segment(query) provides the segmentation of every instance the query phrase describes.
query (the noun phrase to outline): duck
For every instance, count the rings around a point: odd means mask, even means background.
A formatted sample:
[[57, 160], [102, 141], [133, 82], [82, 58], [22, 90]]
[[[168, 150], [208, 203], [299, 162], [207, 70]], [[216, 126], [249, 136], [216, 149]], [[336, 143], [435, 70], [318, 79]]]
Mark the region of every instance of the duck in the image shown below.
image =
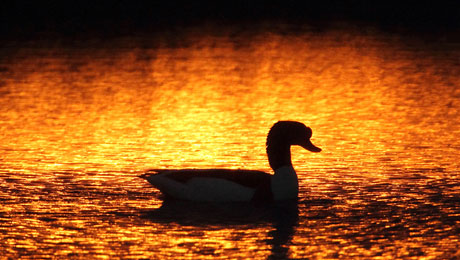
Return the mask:
[[266, 150], [269, 164], [275, 174], [256, 170], [234, 169], [149, 169], [140, 177], [146, 180], [163, 194], [166, 199], [207, 202], [269, 202], [298, 199], [298, 178], [292, 164], [290, 146], [297, 145], [316, 154], [322, 150], [311, 142], [312, 132], [311, 128], [300, 122], [294, 121], [277, 121], [268, 132], [266, 143]]

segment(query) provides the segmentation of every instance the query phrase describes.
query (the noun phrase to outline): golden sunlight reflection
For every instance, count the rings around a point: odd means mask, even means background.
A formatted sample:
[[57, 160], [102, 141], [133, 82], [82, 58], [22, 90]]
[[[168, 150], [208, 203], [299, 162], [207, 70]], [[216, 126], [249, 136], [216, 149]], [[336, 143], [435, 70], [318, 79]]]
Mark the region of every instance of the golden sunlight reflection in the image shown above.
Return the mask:
[[[327, 33], [260, 33], [250, 36], [210, 36], [192, 32], [184, 36], [190, 43], [172, 48], [165, 43], [153, 48], [140, 48], [121, 39], [111, 49], [23, 48], [2, 62], [0, 89], [0, 200], [0, 235], [1, 257], [16, 258], [27, 256], [42, 258], [50, 257], [151, 258], [172, 259], [195, 258], [206, 259], [251, 258], [255, 259], [373, 257], [381, 259], [410, 258], [438, 259], [459, 256], [459, 200], [460, 114], [459, 66], [451, 52], [436, 50], [427, 52], [405, 45], [402, 39], [352, 32], [335, 31]], [[297, 209], [288, 212], [276, 208], [238, 208], [169, 206], [162, 204], [157, 191], [136, 176], [150, 168], [240, 168], [270, 171], [265, 152], [265, 141], [268, 130], [278, 120], [302, 121], [313, 129], [312, 141], [324, 150], [315, 155], [298, 147], [292, 147], [293, 163], [299, 176], [301, 198]]]

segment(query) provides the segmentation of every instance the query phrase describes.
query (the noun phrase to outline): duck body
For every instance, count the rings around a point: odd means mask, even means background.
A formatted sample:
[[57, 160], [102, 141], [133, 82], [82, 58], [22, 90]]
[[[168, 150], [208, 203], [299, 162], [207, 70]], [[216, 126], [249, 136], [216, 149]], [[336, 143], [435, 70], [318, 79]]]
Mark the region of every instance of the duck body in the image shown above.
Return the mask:
[[289, 199], [295, 199], [298, 195], [298, 182], [296, 173], [292, 167], [286, 166], [280, 168], [272, 175], [262, 171], [248, 170], [214, 169], [154, 169], [147, 171], [145, 178], [154, 186], [160, 190], [167, 198], [171, 198], [195, 201], [222, 202], [226, 201], [231, 202], [252, 201], [256, 202]]
[[262, 171], [233, 169], [151, 169], [141, 176], [158, 189], [168, 198], [195, 201], [218, 202], [268, 201], [294, 199], [298, 198], [298, 178], [291, 162], [290, 145], [299, 145], [313, 152], [318, 152], [322, 150], [310, 143], [311, 129], [301, 123], [292, 121], [280, 121], [273, 126], [269, 132], [267, 139], [267, 152], [270, 165], [274, 171], [273, 175]]
[[157, 188], [168, 198], [196, 201], [250, 201], [255, 197], [267, 198], [271, 196], [269, 188], [270, 186], [271, 175], [262, 171], [242, 170], [220, 169], [190, 169], [168, 170], [161, 170], [156, 169], [147, 171], [154, 174], [146, 178], [151, 184]]

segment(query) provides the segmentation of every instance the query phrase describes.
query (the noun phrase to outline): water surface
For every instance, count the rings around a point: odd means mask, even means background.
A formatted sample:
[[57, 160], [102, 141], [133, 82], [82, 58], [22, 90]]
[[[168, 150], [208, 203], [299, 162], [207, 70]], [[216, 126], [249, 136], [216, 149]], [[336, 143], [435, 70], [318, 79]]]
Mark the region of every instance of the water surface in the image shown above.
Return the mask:
[[[7, 258], [31, 257], [79, 258], [222, 259], [232, 258], [275, 259], [365, 258], [390, 259], [445, 259], [459, 257], [460, 221], [460, 87], [460, 46], [444, 43], [433, 45], [414, 39], [384, 34], [374, 30], [360, 31], [348, 30], [277, 32], [262, 31], [252, 32], [226, 30], [207, 34], [193, 29], [178, 36], [126, 38], [115, 39], [109, 44], [85, 43], [84, 47], [61, 44], [42, 46], [38, 40], [18, 47], [4, 47], [0, 68], [0, 236], [1, 256]], [[265, 139], [270, 126], [278, 120], [299, 120], [313, 129], [313, 142], [324, 150], [316, 155], [297, 147], [292, 148], [293, 162], [300, 179], [300, 202], [293, 205], [282, 203], [273, 205], [209, 204], [174, 202], [163, 204], [159, 192], [137, 176], [149, 168], [241, 168], [270, 171], [265, 152]]]

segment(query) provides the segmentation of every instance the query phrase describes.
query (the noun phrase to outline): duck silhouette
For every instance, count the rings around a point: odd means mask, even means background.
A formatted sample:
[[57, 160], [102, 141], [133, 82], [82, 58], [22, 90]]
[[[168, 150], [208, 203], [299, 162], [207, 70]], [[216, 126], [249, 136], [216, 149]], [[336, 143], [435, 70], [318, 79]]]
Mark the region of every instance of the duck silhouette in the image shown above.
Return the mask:
[[290, 146], [298, 145], [312, 152], [321, 152], [320, 148], [312, 144], [310, 140], [313, 131], [302, 123], [294, 121], [279, 121], [273, 125], [267, 136], [266, 149], [270, 166], [274, 170], [274, 175], [262, 171], [234, 169], [151, 169], [141, 176], [165, 195], [166, 199], [178, 199], [182, 200], [210, 202], [278, 201], [298, 198], [298, 178], [292, 164]]

